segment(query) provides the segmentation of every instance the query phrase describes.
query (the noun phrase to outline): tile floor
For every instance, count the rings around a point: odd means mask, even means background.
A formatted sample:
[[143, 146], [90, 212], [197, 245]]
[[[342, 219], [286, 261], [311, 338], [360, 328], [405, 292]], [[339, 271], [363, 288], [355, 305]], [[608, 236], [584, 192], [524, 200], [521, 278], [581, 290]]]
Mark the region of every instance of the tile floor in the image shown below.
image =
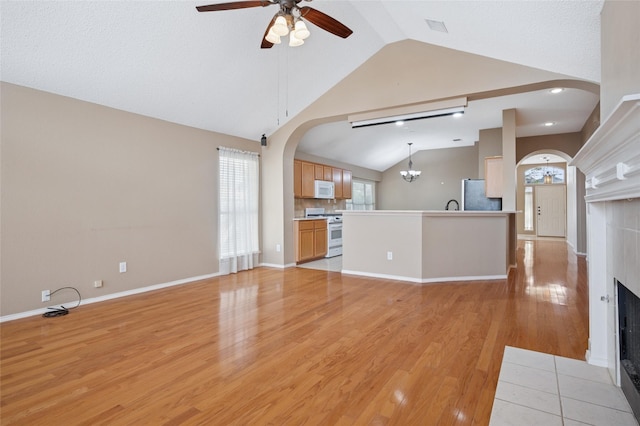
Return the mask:
[[310, 269], [315, 269], [329, 271], [340, 272], [342, 269], [342, 256], [337, 256], [329, 258], [323, 258], [318, 260], [305, 263], [297, 265], [298, 267]]
[[613, 384], [605, 368], [590, 365], [585, 362], [507, 346], [503, 358], [489, 426], [519, 425], [540, 425], [551, 426], [555, 425], [576, 426], [582, 425], [625, 426], [639, 426], [621, 389]]

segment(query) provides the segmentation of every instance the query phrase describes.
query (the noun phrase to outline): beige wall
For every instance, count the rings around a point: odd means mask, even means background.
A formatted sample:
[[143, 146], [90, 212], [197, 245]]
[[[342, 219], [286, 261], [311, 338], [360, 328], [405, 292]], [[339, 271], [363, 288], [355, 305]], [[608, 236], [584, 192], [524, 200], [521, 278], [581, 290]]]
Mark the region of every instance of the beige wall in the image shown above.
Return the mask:
[[529, 154], [540, 151], [559, 151], [564, 153], [573, 158], [583, 144], [582, 136], [580, 132], [575, 133], [570, 133], [517, 138], [516, 149], [516, 162], [519, 162]]
[[603, 121], [609, 116], [624, 95], [640, 93], [640, 28], [638, 24], [640, 15], [640, 1], [636, 0], [632, 1], [606, 0], [601, 13], [601, 117]]
[[[40, 300], [41, 290], [70, 286], [77, 287], [85, 299], [217, 272], [217, 146], [229, 146], [249, 150], [259, 150], [259, 143], [178, 125], [23, 87], [1, 83], [2, 128], [1, 139], [2, 164], [1, 243], [2, 264], [0, 290], [2, 295], [1, 316], [46, 307]], [[117, 264], [122, 261], [127, 261], [129, 271], [120, 275]], [[104, 288], [93, 288], [93, 280], [104, 280]]]
[[484, 163], [486, 157], [502, 156], [502, 128], [496, 128], [492, 129], [483, 129], [479, 131], [478, 154], [478, 173], [476, 178], [481, 179], [485, 179]]
[[[400, 170], [406, 170], [408, 166], [408, 158], [388, 169], [384, 172], [382, 181], [377, 184], [378, 197], [376, 207], [382, 210], [444, 210], [448, 200], [455, 199], [461, 203], [461, 180], [477, 176], [478, 153], [477, 146], [455, 148], [417, 151], [412, 156], [414, 169], [419, 169], [422, 173], [419, 179], [411, 183], [404, 181], [400, 175]], [[453, 202], [450, 208], [454, 208]]]

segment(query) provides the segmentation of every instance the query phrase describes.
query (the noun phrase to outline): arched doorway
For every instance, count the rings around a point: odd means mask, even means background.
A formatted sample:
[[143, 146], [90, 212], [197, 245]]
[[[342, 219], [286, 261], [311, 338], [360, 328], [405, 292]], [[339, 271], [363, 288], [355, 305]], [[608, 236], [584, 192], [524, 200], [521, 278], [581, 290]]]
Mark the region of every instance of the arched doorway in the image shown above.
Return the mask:
[[[581, 253], [580, 245], [581, 237], [587, 232], [583, 218], [585, 209], [584, 202], [580, 189], [580, 174], [575, 167], [569, 165], [572, 158], [566, 153], [556, 150], [541, 150], [530, 153], [517, 164], [517, 186], [516, 209], [519, 213], [517, 219], [517, 227], [518, 233], [521, 237], [542, 236], [552, 236], [565, 238], [577, 253]], [[558, 213], [563, 215], [561, 221], [557, 218]], [[561, 197], [561, 203], [558, 203], [558, 197]]]

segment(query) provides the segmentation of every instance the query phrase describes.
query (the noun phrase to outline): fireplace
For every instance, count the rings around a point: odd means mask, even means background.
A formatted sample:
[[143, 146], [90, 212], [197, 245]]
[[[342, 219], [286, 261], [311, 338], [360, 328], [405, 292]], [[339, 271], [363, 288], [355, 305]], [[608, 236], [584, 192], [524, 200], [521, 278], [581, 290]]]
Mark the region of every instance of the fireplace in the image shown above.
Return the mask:
[[640, 423], [640, 298], [633, 293], [617, 280], [614, 280], [617, 286], [618, 300], [618, 332], [620, 371], [620, 383], [622, 390], [630, 404], [636, 418]]
[[578, 167], [585, 176], [585, 200], [587, 204], [587, 230], [589, 293], [589, 340], [586, 358], [589, 363], [607, 368], [612, 379], [623, 391], [636, 417], [640, 417], [640, 398], [637, 386], [640, 375], [640, 303], [635, 295], [640, 295], [640, 247], [637, 243], [640, 238], [640, 93], [623, 96], [620, 102], [602, 122], [569, 165]]

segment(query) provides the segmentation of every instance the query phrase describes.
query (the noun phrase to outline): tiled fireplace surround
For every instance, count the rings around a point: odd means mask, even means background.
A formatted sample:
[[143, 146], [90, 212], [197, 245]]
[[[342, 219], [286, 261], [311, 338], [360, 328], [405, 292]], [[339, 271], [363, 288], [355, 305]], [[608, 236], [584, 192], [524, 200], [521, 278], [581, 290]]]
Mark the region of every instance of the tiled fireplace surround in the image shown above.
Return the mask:
[[617, 329], [617, 279], [640, 298], [640, 94], [624, 96], [613, 112], [605, 120], [570, 164], [579, 168], [586, 176], [587, 228], [589, 288], [589, 347], [585, 357], [589, 363], [607, 368], [614, 383], [620, 385], [620, 372]]

